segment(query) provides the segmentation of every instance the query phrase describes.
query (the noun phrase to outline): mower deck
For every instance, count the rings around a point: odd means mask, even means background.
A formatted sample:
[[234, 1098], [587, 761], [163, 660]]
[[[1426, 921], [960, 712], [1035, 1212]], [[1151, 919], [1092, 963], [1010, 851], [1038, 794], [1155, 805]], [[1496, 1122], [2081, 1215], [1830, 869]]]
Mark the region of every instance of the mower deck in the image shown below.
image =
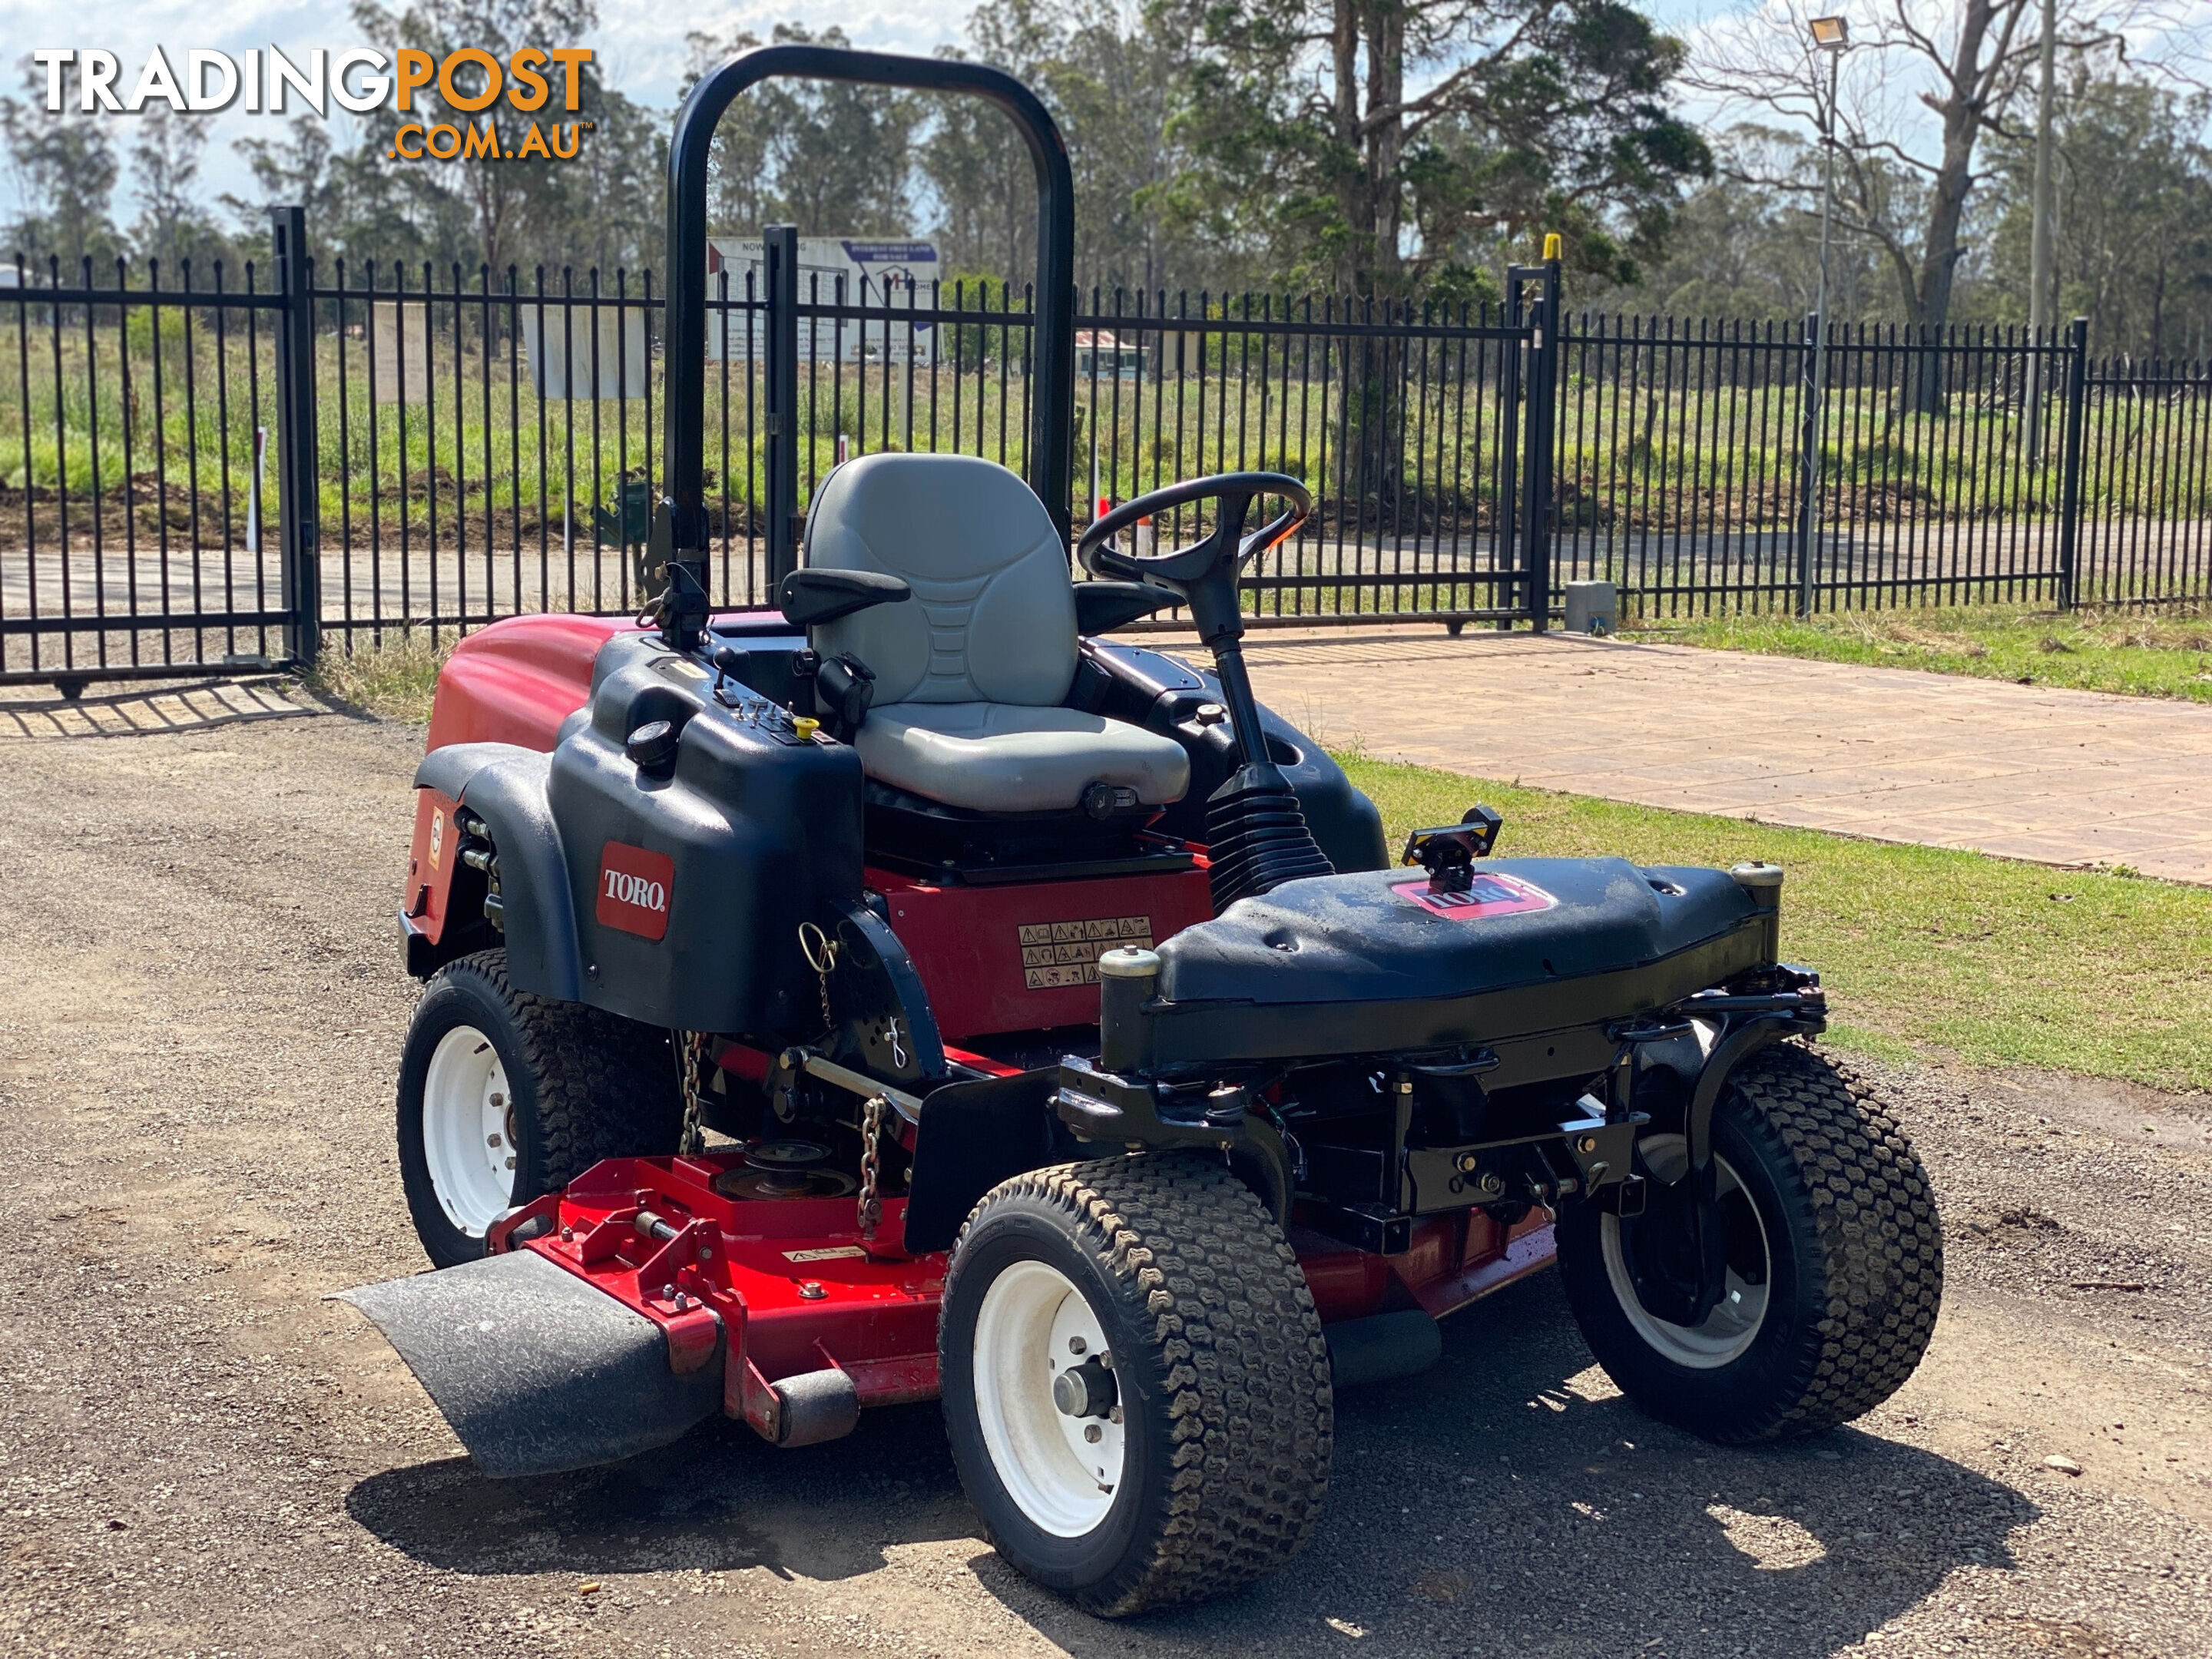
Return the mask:
[[[585, 1467], [674, 1441], [717, 1407], [779, 1444], [798, 1445], [850, 1425], [842, 1410], [820, 1423], [805, 1409], [830, 1393], [852, 1408], [927, 1401], [939, 1395], [938, 1328], [947, 1253], [908, 1254], [898, 1246], [907, 1201], [887, 1195], [875, 1239], [859, 1233], [850, 1198], [730, 1197], [732, 1183], [775, 1178], [733, 1149], [686, 1157], [609, 1159], [568, 1188], [518, 1211], [493, 1232], [491, 1257], [459, 1273], [416, 1276], [347, 1293], [394, 1341], [483, 1465], [504, 1476]], [[1550, 1264], [1554, 1254], [1550, 1218], [1536, 1210], [1508, 1227], [1479, 1210], [1419, 1222], [1404, 1252], [1381, 1257], [1294, 1224], [1290, 1235], [1332, 1346], [1367, 1338], [1366, 1323], [1411, 1308], [1437, 1319]], [[504, 1314], [462, 1351], [408, 1340], [416, 1328], [445, 1328], [453, 1297], [473, 1308], [489, 1295]], [[592, 1292], [583, 1305], [629, 1315], [579, 1325], [537, 1264], [552, 1267]], [[552, 1372], [543, 1396], [562, 1408], [551, 1419], [514, 1377], [543, 1364]], [[558, 1300], [560, 1316], [538, 1330], [529, 1305]], [[483, 1389], [480, 1377], [501, 1373], [497, 1390]]]

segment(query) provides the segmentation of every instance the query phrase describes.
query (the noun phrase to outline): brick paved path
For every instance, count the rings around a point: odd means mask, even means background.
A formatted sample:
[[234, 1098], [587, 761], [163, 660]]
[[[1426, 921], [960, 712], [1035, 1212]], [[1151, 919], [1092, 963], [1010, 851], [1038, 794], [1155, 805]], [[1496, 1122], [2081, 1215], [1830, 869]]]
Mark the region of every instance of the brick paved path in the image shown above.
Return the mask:
[[1686, 647], [1474, 632], [1453, 640], [1435, 628], [1254, 631], [1246, 649], [1262, 700], [1334, 747], [1359, 740], [1368, 754], [1553, 789], [2066, 865], [2124, 864], [2166, 878], [2212, 884], [2212, 706]]

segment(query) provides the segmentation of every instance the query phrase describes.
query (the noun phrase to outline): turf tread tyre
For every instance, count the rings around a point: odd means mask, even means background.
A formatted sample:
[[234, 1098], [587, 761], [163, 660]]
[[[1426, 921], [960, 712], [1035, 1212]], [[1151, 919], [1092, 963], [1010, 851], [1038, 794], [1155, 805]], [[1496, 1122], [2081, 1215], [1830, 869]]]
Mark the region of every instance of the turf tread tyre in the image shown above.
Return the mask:
[[610, 1157], [672, 1153], [681, 1128], [682, 1103], [666, 1031], [582, 1004], [562, 1001], [514, 989], [507, 977], [505, 951], [495, 948], [458, 959], [441, 972], [478, 974], [508, 1007], [521, 1040], [523, 1061], [537, 1085], [545, 1190], [564, 1187], [592, 1165]]
[[1803, 1044], [1790, 1042], [1756, 1052], [1729, 1079], [1716, 1115], [1717, 1146], [1723, 1114], [1778, 1191], [1783, 1223], [1806, 1253], [1795, 1275], [1796, 1309], [1753, 1351], [1761, 1362], [1755, 1396], [1714, 1386], [1729, 1372], [1685, 1372], [1650, 1349], [1621, 1316], [1598, 1254], [1595, 1215], [1580, 1211], [1559, 1230], [1560, 1253], [1571, 1301], [1597, 1355], [1626, 1394], [1653, 1414], [1723, 1444], [1779, 1440], [1818, 1433], [1865, 1414], [1906, 1382], [1923, 1355], [1936, 1321], [1942, 1280], [1942, 1237], [1932, 1188], [1912, 1146], [1872, 1086]]
[[[462, 981], [503, 1016], [504, 1030], [490, 1033], [508, 1066], [510, 1084], [529, 1087], [533, 1125], [514, 1202], [562, 1188], [602, 1159], [625, 1155], [663, 1155], [674, 1152], [681, 1128], [682, 1101], [667, 1032], [595, 1008], [516, 990], [508, 980], [505, 950], [494, 948], [458, 958], [442, 967], [424, 987], [423, 1006], [429, 1008], [440, 990]], [[401, 1110], [402, 1171], [419, 1235], [441, 1266], [468, 1257], [433, 1243], [442, 1216], [419, 1152], [407, 1144], [410, 1132], [420, 1137], [419, 1103], [411, 1125], [404, 1082]]]
[[[1138, 1540], [1110, 1576], [1090, 1585], [1057, 1585], [1092, 1612], [1115, 1618], [1220, 1595], [1278, 1571], [1311, 1540], [1325, 1504], [1334, 1436], [1329, 1355], [1311, 1293], [1287, 1237], [1249, 1188], [1222, 1167], [1185, 1154], [1148, 1154], [1041, 1169], [1008, 1180], [977, 1204], [956, 1244], [945, 1298], [949, 1307], [959, 1295], [964, 1247], [995, 1210], [1024, 1199], [1062, 1212], [1098, 1261], [1152, 1343], [1169, 1442], [1167, 1480], [1155, 1513], [1139, 1518]], [[995, 1547], [1012, 1553], [987, 1510], [984, 1518]], [[940, 1348], [945, 1376], [967, 1358]]]

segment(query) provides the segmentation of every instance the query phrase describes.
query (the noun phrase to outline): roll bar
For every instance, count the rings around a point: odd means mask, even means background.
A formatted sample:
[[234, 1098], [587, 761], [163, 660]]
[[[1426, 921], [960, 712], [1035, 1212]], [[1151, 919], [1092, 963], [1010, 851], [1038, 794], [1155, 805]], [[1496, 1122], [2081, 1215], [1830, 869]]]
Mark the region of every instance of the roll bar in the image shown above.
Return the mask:
[[1033, 325], [1028, 479], [1064, 541], [1069, 536], [1073, 454], [1073, 185], [1065, 140], [1038, 97], [1002, 70], [965, 62], [802, 45], [777, 45], [745, 52], [703, 77], [686, 98], [676, 118], [669, 159], [667, 315], [663, 489], [653, 532], [653, 552], [667, 568], [669, 589], [662, 602], [663, 632], [674, 647], [690, 649], [707, 620], [708, 520], [703, 493], [704, 412], [708, 257], [706, 186], [712, 140], [720, 117], [738, 95], [767, 78], [793, 77], [967, 94], [991, 101], [1012, 117], [1027, 144], [1035, 170], [1038, 198], [1038, 252]]

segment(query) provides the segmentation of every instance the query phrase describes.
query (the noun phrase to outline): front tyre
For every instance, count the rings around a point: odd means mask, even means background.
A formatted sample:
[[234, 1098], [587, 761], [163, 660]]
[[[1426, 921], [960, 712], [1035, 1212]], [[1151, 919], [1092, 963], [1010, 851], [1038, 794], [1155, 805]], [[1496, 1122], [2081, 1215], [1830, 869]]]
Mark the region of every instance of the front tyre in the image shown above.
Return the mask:
[[442, 1268], [483, 1256], [488, 1229], [507, 1209], [563, 1187], [605, 1157], [673, 1152], [680, 1129], [681, 1100], [666, 1033], [594, 1009], [515, 991], [507, 981], [504, 951], [488, 950], [450, 963], [429, 981], [412, 1018], [402, 1052], [398, 1104], [398, 1148], [403, 1187], [420, 1240], [434, 1264]]
[[1149, 1154], [1031, 1171], [994, 1188], [973, 1211], [952, 1253], [940, 1317], [940, 1368], [948, 1434], [963, 1483], [998, 1552], [1027, 1577], [1107, 1617], [1204, 1599], [1246, 1585], [1281, 1568], [1311, 1537], [1326, 1494], [1334, 1437], [1329, 1358], [1312, 1297], [1285, 1235], [1249, 1189], [1225, 1170], [1191, 1156]]
[[1556, 1232], [1566, 1297], [1596, 1358], [1623, 1392], [1650, 1414], [1723, 1444], [1812, 1435], [1862, 1415], [1896, 1391], [1916, 1368], [1932, 1334], [1942, 1284], [1942, 1236], [1932, 1192], [1916, 1153], [1893, 1119], [1813, 1051], [1791, 1043], [1760, 1050], [1736, 1069], [1717, 1103], [1712, 1134], [1720, 1237], [1727, 1265], [1721, 1300], [1694, 1323], [1676, 1322], [1680, 1284], [1694, 1277], [1694, 1249], [1665, 1185], [1687, 1171], [1686, 1142], [1680, 1133], [1648, 1133], [1638, 1145], [1652, 1195], [1644, 1216], [1627, 1220], [1584, 1203], [1562, 1213]]

